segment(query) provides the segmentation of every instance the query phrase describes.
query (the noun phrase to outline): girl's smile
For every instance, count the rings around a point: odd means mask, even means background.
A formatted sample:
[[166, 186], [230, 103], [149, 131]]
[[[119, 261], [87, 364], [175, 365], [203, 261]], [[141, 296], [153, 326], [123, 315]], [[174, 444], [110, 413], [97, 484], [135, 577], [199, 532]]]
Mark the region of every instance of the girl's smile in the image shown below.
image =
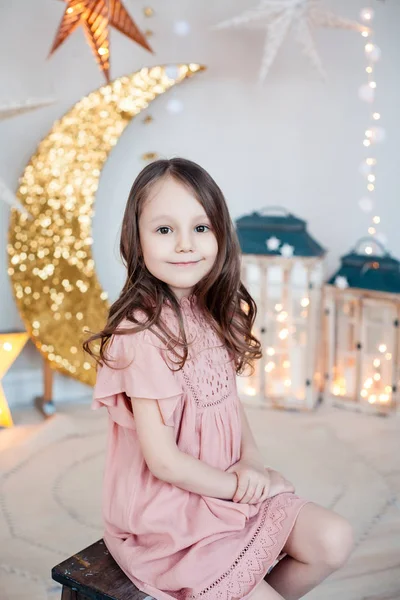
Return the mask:
[[201, 261], [191, 261], [189, 262], [184, 262], [168, 263], [175, 266], [182, 267], [188, 267], [193, 266], [199, 263]]

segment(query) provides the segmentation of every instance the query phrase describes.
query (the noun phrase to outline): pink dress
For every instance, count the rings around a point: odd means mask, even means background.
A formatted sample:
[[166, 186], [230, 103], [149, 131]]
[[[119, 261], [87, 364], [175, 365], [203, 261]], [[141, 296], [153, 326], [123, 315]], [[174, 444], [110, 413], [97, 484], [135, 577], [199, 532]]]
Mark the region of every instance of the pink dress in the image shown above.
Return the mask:
[[[113, 337], [106, 355], [116, 359], [115, 365], [124, 368], [117, 371], [103, 365], [98, 371], [91, 409], [107, 406], [109, 423], [103, 494], [104, 541], [115, 561], [139, 589], [158, 600], [246, 600], [280, 555], [300, 510], [308, 501], [290, 493], [281, 493], [261, 503], [250, 505], [196, 494], [157, 479], [147, 468], [136, 433], [129, 397], [139, 397], [157, 400], [164, 423], [174, 428], [177, 445], [180, 450], [224, 471], [240, 459], [241, 424], [234, 366], [231, 357], [197, 306], [185, 298], [181, 302], [186, 334], [193, 343], [189, 348], [189, 360], [181, 371], [173, 373], [168, 366], [170, 358], [158, 337], [148, 330], [139, 333]], [[170, 306], [165, 304], [162, 315], [168, 327], [177, 332], [178, 324]], [[132, 327], [131, 323], [123, 321], [120, 326]]]

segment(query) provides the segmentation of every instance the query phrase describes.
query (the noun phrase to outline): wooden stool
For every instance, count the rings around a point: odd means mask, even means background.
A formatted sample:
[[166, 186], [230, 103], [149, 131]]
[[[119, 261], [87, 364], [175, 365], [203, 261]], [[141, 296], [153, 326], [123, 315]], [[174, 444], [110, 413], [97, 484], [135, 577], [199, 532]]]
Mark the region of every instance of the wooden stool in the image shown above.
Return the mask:
[[63, 586], [62, 589], [61, 600], [156, 600], [138, 589], [119, 567], [108, 551], [102, 539], [64, 561], [52, 569], [52, 578]]

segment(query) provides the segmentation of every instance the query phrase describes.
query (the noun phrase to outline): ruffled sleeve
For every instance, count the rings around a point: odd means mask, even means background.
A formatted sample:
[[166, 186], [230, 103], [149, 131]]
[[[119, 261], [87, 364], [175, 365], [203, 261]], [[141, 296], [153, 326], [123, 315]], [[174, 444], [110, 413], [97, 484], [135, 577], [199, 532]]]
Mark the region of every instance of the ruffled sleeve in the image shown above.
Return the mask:
[[165, 360], [162, 348], [155, 344], [158, 338], [150, 336], [147, 331], [124, 335], [114, 334], [106, 351], [106, 358], [111, 359], [110, 366], [104, 363], [98, 368], [91, 409], [96, 410], [102, 406], [106, 406], [111, 417], [117, 424], [135, 430], [135, 425], [130, 401], [131, 397], [145, 398], [157, 400], [164, 424], [170, 426], [176, 426], [180, 419], [183, 391], [176, 375], [168, 366]]

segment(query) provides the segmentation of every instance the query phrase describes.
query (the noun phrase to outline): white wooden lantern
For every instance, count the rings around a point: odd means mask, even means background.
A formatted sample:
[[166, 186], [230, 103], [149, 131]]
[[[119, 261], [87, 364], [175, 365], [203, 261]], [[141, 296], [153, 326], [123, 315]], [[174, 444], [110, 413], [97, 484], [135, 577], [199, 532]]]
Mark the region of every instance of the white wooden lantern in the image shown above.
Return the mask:
[[319, 400], [322, 383], [322, 365], [318, 351], [320, 339], [321, 321], [321, 290], [323, 282], [323, 258], [326, 251], [306, 232], [306, 223], [282, 209], [270, 207], [240, 218], [236, 223], [238, 235], [242, 250], [242, 281], [256, 302], [258, 310], [253, 334], [261, 341], [263, 357], [254, 364], [255, 370], [253, 375], [242, 375], [238, 377], [238, 391], [243, 401], [255, 405], [286, 409], [309, 410], [314, 408]]
[[[358, 246], [342, 259], [341, 267], [330, 279], [325, 287], [326, 355], [325, 395], [337, 406], [386, 415], [395, 413], [399, 407], [400, 309], [400, 263], [388, 254], [378, 241], [364, 238], [358, 242]], [[360, 244], [365, 245], [364, 252], [359, 253]], [[381, 254], [372, 254], [375, 246]]]

